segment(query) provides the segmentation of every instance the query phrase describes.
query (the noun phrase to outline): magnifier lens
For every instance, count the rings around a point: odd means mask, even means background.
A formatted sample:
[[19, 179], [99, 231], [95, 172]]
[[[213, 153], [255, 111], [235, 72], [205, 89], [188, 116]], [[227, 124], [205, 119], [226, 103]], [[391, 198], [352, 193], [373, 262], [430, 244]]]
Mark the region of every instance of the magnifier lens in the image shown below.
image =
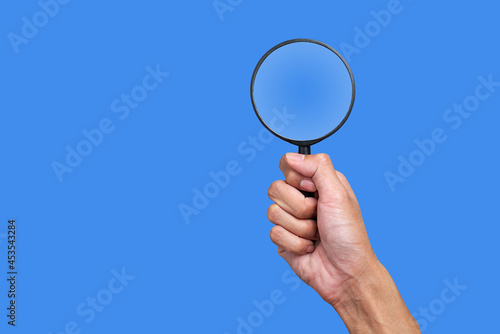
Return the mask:
[[354, 96], [353, 80], [350, 72], [341, 57], [332, 49], [321, 43], [307, 40], [299, 42], [283, 43], [266, 54], [257, 67], [252, 83], [252, 97], [256, 111], [263, 123], [276, 134], [291, 142], [314, 141], [334, 132], [343, 124], [351, 109]]

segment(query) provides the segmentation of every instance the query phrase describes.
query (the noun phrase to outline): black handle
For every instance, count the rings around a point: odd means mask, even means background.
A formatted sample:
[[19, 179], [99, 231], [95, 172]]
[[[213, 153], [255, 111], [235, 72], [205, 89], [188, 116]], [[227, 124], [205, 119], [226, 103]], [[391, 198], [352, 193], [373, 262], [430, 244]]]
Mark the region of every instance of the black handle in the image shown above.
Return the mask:
[[[309, 155], [311, 154], [311, 150], [310, 146], [299, 146], [298, 153], [300, 154]], [[306, 197], [314, 197], [314, 193], [303, 191], [301, 189], [302, 194]]]

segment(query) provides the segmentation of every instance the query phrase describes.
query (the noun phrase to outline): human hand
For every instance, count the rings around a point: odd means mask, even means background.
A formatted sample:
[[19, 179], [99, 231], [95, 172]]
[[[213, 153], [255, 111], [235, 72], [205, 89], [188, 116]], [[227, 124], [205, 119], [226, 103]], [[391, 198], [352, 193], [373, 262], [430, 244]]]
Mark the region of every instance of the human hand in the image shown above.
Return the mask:
[[[275, 202], [268, 209], [268, 219], [276, 225], [271, 230], [271, 239], [278, 247], [278, 253], [283, 257], [302, 280], [316, 290], [323, 299], [332, 305], [340, 298], [339, 294], [341, 285], [361, 276], [366, 269], [375, 259], [365, 228], [357, 200], [346, 178], [340, 172], [335, 171], [327, 154], [307, 155], [289, 153], [281, 158], [279, 165], [287, 181], [277, 180], [269, 187], [269, 198]], [[299, 190], [316, 192], [315, 197], [305, 197]]]
[[[339, 172], [335, 170], [327, 154], [307, 155], [288, 153], [281, 158], [279, 166], [285, 177], [285, 181], [281, 180], [275, 181], [269, 188], [269, 196], [275, 203], [270, 206], [267, 214], [270, 221], [276, 225], [271, 230], [271, 239], [278, 247], [278, 252], [302, 280], [316, 291], [323, 299], [334, 307], [352, 332], [362, 332], [366, 330], [383, 333], [402, 330], [406, 333], [419, 333], [418, 326], [404, 304], [390, 276], [375, 256], [369, 241], [357, 200], [346, 178]], [[300, 190], [314, 192], [316, 197], [304, 197]]]

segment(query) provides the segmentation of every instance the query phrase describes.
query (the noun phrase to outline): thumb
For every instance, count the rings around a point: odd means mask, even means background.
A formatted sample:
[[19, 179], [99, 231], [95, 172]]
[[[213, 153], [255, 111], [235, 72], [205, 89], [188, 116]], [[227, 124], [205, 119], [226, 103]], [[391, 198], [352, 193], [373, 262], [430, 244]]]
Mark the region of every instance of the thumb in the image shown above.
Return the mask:
[[286, 153], [287, 162], [290, 167], [303, 176], [308, 177], [312, 179], [318, 191], [319, 197], [336, 198], [339, 193], [343, 193], [347, 191], [338, 176], [328, 155], [323, 153], [312, 155], [305, 155], [294, 153]]

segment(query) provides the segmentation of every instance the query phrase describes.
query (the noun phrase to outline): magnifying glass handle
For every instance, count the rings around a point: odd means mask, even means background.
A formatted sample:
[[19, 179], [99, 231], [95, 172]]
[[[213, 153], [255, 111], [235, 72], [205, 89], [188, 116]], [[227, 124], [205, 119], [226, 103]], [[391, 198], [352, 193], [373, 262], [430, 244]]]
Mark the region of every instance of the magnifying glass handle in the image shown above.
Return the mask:
[[[309, 155], [311, 154], [311, 150], [310, 146], [299, 146], [298, 153], [300, 154]], [[303, 191], [301, 189], [302, 194], [306, 197], [313, 197], [314, 195], [314, 193]]]

